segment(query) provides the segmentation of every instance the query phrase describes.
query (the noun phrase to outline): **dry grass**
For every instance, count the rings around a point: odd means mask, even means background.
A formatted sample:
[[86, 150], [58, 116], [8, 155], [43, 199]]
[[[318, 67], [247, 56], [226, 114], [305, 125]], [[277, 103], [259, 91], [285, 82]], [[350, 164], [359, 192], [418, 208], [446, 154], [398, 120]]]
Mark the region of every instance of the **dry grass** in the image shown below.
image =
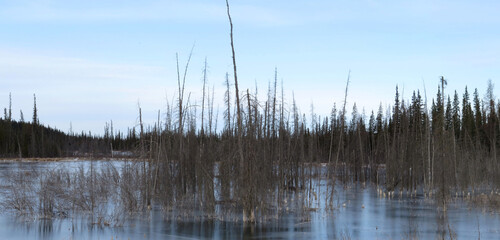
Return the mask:
[[475, 207], [477, 207], [490, 210], [491, 211], [496, 211], [500, 212], [500, 194], [494, 193], [490, 194], [482, 194], [475, 196], [470, 199], [470, 203]]
[[96, 159], [85, 157], [82, 158], [78, 157], [70, 158], [72, 157], [59, 157], [57, 158], [0, 158], [0, 162], [53, 162], [74, 161], [87, 161], [94, 160], [115, 161], [131, 161], [135, 162], [142, 161], [145, 159], [133, 158], [125, 158], [121, 157], [117, 158], [100, 158]]
[[[139, 199], [136, 193], [131, 196], [124, 195], [123, 183], [129, 183], [126, 191], [134, 193], [139, 192], [137, 184], [130, 184], [129, 175], [121, 173], [111, 164], [105, 164], [98, 169], [93, 166], [85, 170], [82, 164], [77, 170], [58, 166], [54, 169], [46, 169], [42, 171], [35, 168], [19, 171], [5, 171], [2, 178], [5, 194], [0, 205], [5, 211], [12, 211], [21, 216], [43, 219], [62, 218], [70, 217], [75, 214], [87, 216], [92, 223], [100, 225], [119, 225], [123, 220], [123, 212], [131, 211], [131, 206], [125, 204], [126, 201], [135, 202], [129, 198]], [[130, 176], [132, 180], [137, 176]]]
[[2, 158], [0, 161], [7, 162], [21, 162], [25, 161], [30, 162], [55, 162], [62, 161], [73, 160], [73, 158]]

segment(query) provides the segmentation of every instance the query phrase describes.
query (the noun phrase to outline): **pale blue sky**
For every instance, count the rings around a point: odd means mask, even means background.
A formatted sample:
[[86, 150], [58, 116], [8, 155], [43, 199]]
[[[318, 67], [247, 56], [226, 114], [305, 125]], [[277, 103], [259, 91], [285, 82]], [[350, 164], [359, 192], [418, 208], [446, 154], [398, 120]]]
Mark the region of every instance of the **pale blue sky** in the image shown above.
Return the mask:
[[[14, 118], [19, 119], [19, 109], [23, 110], [26, 119], [30, 119], [32, 112], [32, 94], [36, 93], [41, 123], [67, 131], [72, 121], [74, 131], [89, 130], [101, 134], [105, 122], [113, 119], [116, 128], [123, 130], [137, 123], [137, 101], [141, 102], [147, 123], [152, 123], [156, 117], [157, 109], [165, 110], [167, 95], [170, 100], [177, 90], [175, 54], [179, 53], [181, 64], [185, 63], [191, 47], [195, 45], [190, 69], [187, 79], [187, 91], [191, 93], [192, 102], [200, 99], [203, 60], [207, 57], [209, 68], [208, 83], [216, 89], [216, 104], [222, 104], [225, 72], [232, 72], [229, 32], [224, 0], [172, 1], [110, 1], [32, 0], [0, 1], [0, 108], [8, 107], [8, 94], [12, 91]], [[393, 102], [395, 85], [399, 85], [407, 99], [415, 89], [423, 90], [423, 80], [426, 85], [429, 98], [435, 96], [439, 76], [444, 75], [449, 81], [448, 91], [457, 89], [461, 96], [465, 85], [478, 89], [483, 97], [488, 78], [496, 82], [500, 77], [500, 1], [451, 1], [364, 0], [328, 0], [296, 1], [232, 0], [231, 4], [238, 66], [241, 89], [254, 89], [257, 81], [261, 97], [267, 90], [267, 82], [273, 79], [276, 66], [285, 87], [285, 98], [291, 102], [292, 90], [303, 112], [309, 115], [310, 103], [314, 102], [316, 112], [323, 116], [328, 114], [333, 103], [342, 101], [347, 73], [351, 69], [351, 81], [348, 103], [356, 102], [360, 111], [365, 107], [367, 114], [381, 103], [386, 107]], [[496, 96], [500, 96], [499, 85], [495, 89]]]

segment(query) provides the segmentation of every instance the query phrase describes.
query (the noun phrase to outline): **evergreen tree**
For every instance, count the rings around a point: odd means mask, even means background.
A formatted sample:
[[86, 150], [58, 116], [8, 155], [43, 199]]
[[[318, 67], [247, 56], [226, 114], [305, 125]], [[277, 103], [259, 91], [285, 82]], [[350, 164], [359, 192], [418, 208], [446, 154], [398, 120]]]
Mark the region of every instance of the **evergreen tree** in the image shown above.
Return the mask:
[[380, 103], [379, 108], [377, 113], [376, 122], [376, 131], [377, 135], [381, 133], [382, 133], [384, 125], [383, 120], [383, 112], [382, 103]]
[[469, 95], [467, 87], [466, 86], [465, 91], [463, 96], [462, 105], [462, 122], [461, 126], [462, 126], [461, 132], [462, 140], [465, 141], [473, 141], [474, 138], [475, 140], [476, 131], [476, 127], [474, 118], [474, 114], [472, 110], [472, 107], [470, 102]]
[[477, 88], [476, 88], [473, 95], [474, 99], [473, 98], [474, 108], [474, 119], [475, 127], [476, 133], [475, 131], [476, 143], [477, 145], [484, 140], [482, 132], [483, 128], [483, 118], [481, 108], [481, 102]]
[[350, 130], [353, 131], [357, 129], [359, 120], [359, 116], [356, 104], [355, 102], [353, 105], [352, 113], [352, 117], [350, 126]]
[[393, 134], [394, 134], [399, 131], [400, 121], [400, 117], [401, 113], [400, 108], [400, 102], [399, 97], [398, 86], [396, 86], [396, 92], [395, 96], [393, 114], [393, 119], [392, 117], [394, 127], [393, 128]]
[[455, 91], [453, 100], [452, 115], [452, 122], [456, 139], [459, 139], [461, 126], [460, 119], [460, 105], [459, 98], [457, 92], [458, 91]]
[[434, 132], [435, 134], [438, 129], [444, 129], [444, 107], [443, 105], [441, 92], [439, 88], [438, 87], [438, 92], [436, 98], [436, 104], [433, 99], [432, 108], [432, 124], [433, 134]]
[[374, 112], [372, 109], [371, 114], [369, 120], [369, 131], [370, 135], [373, 135], [376, 131], [376, 122]]
[[12, 100], [11, 93], [9, 93], [9, 108], [7, 120], [10, 121], [12, 120]]
[[487, 90], [485, 98], [485, 102], [489, 103], [488, 104], [488, 108], [487, 109], [489, 118], [491, 118], [494, 114], [495, 116], [495, 97], [493, 91], [494, 93], [494, 85], [490, 79], [488, 82]]
[[31, 144], [31, 157], [35, 157], [38, 156], [37, 145], [36, 145], [38, 141], [37, 142], [38, 118], [37, 114], [36, 97], [34, 93], [34, 101], [33, 116], [32, 125]]
[[450, 131], [448, 130], [452, 130], [453, 126], [453, 113], [451, 101], [449, 94], [446, 105], [445, 118], [445, 130]]
[[33, 94], [34, 100], [33, 116], [32, 124], [34, 125], [38, 125], [39, 123], [37, 112], [36, 100], [36, 96], [37, 95]]

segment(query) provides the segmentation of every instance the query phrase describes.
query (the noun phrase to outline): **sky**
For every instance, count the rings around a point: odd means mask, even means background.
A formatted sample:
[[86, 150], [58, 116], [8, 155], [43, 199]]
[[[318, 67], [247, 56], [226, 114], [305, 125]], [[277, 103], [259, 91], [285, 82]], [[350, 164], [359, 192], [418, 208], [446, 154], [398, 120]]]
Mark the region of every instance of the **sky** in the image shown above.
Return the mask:
[[[75, 1], [71, 0], [0, 0], [0, 108], [8, 108], [10, 92], [12, 96], [13, 119], [19, 119], [21, 109], [25, 119], [31, 119], [33, 108], [33, 94], [36, 94], [38, 114], [41, 123], [65, 131], [91, 131], [96, 134], [103, 134], [105, 122], [113, 121], [114, 127], [123, 131], [138, 125], [138, 104], [142, 109], [144, 120], [147, 124], [154, 124], [158, 111], [165, 112], [167, 102], [172, 103], [177, 95], [176, 54], [183, 69], [192, 50], [192, 55], [186, 79], [186, 95], [193, 106], [200, 104], [204, 62], [207, 58], [208, 72], [208, 84], [215, 92], [215, 107], [220, 106], [219, 117], [223, 111], [224, 78], [227, 71], [232, 77], [232, 64], [228, 22], [224, 0], [166, 0], [162, 1], [102, 0]], [[429, 99], [435, 96], [441, 75], [449, 81], [445, 93], [457, 90], [461, 97], [466, 85], [471, 89], [478, 88], [481, 98], [485, 93], [488, 79], [495, 83], [500, 79], [500, 1], [428, 0], [419, 1], [399, 0], [315, 0], [307, 1], [273, 0], [230, 0], [240, 90], [254, 91], [256, 84], [261, 98], [265, 96], [269, 81], [274, 81], [274, 70], [278, 71], [279, 89], [283, 81], [285, 100], [290, 103], [294, 95], [302, 113], [309, 115], [312, 104], [317, 115], [328, 116], [333, 104], [342, 105], [347, 77], [350, 71], [350, 83], [347, 101], [349, 110], [355, 101], [360, 112], [364, 109], [367, 115], [381, 104], [386, 108], [393, 103], [396, 84], [403, 98], [410, 99], [413, 90], [426, 91]], [[494, 89], [495, 96], [500, 97], [500, 85]]]

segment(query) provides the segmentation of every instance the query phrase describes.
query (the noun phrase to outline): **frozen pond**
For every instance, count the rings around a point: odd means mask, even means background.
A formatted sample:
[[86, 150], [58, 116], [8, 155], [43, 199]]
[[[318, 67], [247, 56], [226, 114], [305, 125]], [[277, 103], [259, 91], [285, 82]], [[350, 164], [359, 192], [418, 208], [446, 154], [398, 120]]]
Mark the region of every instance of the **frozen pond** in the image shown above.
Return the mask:
[[[337, 186], [335, 198], [336, 210], [326, 212], [323, 208], [324, 204], [319, 200], [313, 211], [308, 212], [307, 220], [292, 213], [285, 214], [278, 220], [256, 225], [212, 220], [180, 221], [165, 220], [161, 211], [154, 207], [146, 216], [137, 216], [125, 221], [121, 226], [109, 226], [93, 225], [84, 217], [73, 217], [49, 220], [17, 217], [15, 213], [5, 210], [0, 216], [0, 235], [2, 239], [228, 239], [251, 238], [284, 239], [450, 239], [449, 233], [454, 234], [452, 239], [500, 239], [500, 214], [486, 209], [473, 208], [462, 200], [455, 199], [450, 203], [446, 215], [440, 212], [433, 200], [426, 200], [422, 197], [410, 198], [404, 194], [391, 199], [379, 197], [375, 186], [354, 185], [348, 188]], [[75, 170], [82, 166], [90, 166], [90, 161], [34, 162], [6, 162], [0, 162], [0, 176], [4, 177], [3, 172], [10, 171], [23, 171], [35, 168], [40, 170], [55, 168], [63, 166]], [[123, 163], [116, 160], [113, 164], [119, 167]], [[96, 167], [107, 162], [95, 161]], [[4, 198], [5, 191], [2, 190], [0, 198]]]

